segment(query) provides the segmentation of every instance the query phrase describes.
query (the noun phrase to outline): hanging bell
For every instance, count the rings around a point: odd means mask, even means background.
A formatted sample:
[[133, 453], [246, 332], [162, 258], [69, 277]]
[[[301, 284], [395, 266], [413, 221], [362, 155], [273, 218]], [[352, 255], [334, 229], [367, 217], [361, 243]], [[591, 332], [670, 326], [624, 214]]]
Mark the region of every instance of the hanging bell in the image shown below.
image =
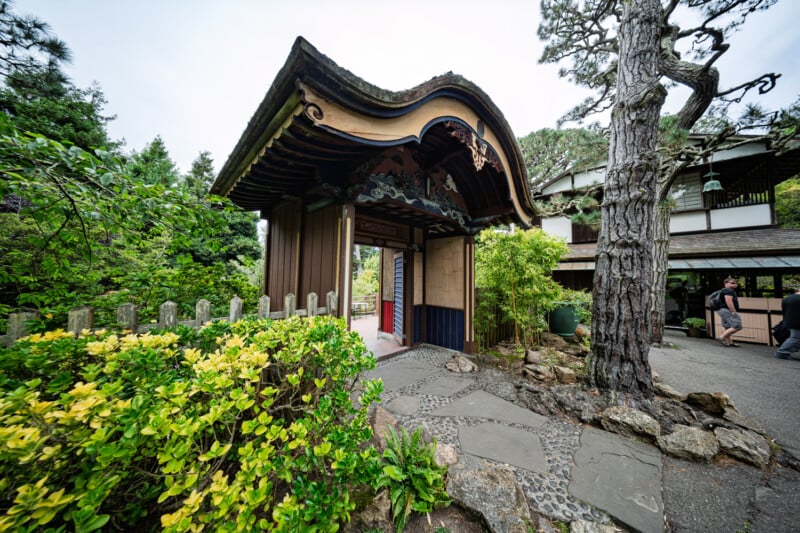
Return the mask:
[[702, 193], [704, 193], [716, 191], [723, 190], [721, 183], [715, 178], [720, 174], [716, 172], [710, 171], [703, 176], [705, 178], [709, 178], [709, 180], [704, 184]]

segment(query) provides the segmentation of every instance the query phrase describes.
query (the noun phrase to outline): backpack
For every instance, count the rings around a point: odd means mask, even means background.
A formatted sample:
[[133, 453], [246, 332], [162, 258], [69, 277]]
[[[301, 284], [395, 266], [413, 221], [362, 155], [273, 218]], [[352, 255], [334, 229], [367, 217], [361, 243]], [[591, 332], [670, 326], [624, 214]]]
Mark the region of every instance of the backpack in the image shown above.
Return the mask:
[[713, 311], [715, 311], [723, 307], [722, 296], [722, 289], [719, 289], [710, 295], [707, 300], [707, 304], [709, 308]]
[[775, 339], [779, 345], [783, 343], [791, 334], [790, 330], [785, 325], [781, 319], [772, 329], [772, 334]]

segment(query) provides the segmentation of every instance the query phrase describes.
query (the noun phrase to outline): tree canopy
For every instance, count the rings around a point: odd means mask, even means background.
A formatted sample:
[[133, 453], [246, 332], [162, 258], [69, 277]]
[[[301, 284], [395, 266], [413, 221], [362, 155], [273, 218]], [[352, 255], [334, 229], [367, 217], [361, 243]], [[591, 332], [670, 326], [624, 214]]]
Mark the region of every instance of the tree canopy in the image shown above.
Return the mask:
[[254, 266], [261, 255], [254, 213], [243, 213], [224, 198], [206, 197], [207, 185], [213, 177], [213, 162], [207, 152], [200, 155], [188, 176], [181, 176], [160, 136], [139, 151], [128, 154], [108, 138], [106, 126], [111, 118], [103, 115], [105, 99], [99, 86], [83, 90], [72, 85], [59, 67], [70, 58], [69, 48], [50, 33], [48, 25], [34, 18], [15, 15], [10, 2], [0, 1], [0, 140], [0, 323], [9, 311], [22, 306], [40, 309], [51, 326], [65, 325], [66, 310], [75, 305], [92, 305], [98, 308], [97, 325], [111, 319], [113, 308], [125, 300], [142, 306], [142, 319], [152, 317], [160, 304], [169, 299], [178, 302], [182, 313], [192, 312], [196, 299], [207, 298], [218, 309], [236, 294], [254, 307], [259, 288], [250, 284], [243, 269]]

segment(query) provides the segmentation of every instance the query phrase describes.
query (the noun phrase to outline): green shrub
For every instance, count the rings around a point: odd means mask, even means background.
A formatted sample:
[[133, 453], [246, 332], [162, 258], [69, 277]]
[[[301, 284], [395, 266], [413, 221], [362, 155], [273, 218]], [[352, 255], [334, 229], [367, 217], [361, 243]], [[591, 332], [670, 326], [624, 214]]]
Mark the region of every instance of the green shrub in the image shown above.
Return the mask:
[[383, 455], [383, 470], [377, 488], [387, 487], [389, 491], [393, 519], [398, 533], [402, 532], [412, 512], [427, 513], [437, 508], [449, 505], [450, 500], [445, 490], [444, 481], [447, 469], [436, 464], [434, 457], [437, 442], [427, 445], [422, 439], [422, 428], [418, 428], [410, 437], [404, 427], [399, 436], [390, 425], [389, 432], [386, 436], [387, 447]]
[[706, 320], [701, 318], [690, 317], [683, 320], [682, 323], [685, 326], [690, 328], [703, 329], [706, 327]]
[[[485, 230], [476, 237], [475, 268], [476, 285], [481, 291], [481, 298], [499, 307], [515, 326], [514, 339], [517, 344], [532, 346], [538, 344], [540, 335], [547, 327], [546, 316], [558, 300], [562, 289], [552, 278], [552, 272], [568, 249], [563, 240], [549, 235], [539, 228], [508, 232], [502, 232], [494, 230]], [[487, 308], [479, 303], [476, 315], [476, 324], [493, 319]]]
[[371, 437], [366, 411], [383, 390], [380, 381], [365, 382], [358, 405], [350, 397], [361, 373], [375, 366], [358, 334], [347, 332], [342, 320], [328, 317], [296, 318], [280, 321], [246, 320], [231, 324], [216, 323], [192, 335], [187, 331], [121, 336], [103, 332], [77, 338], [61, 331], [26, 337], [0, 354], [0, 530], [31, 531], [90, 531], [100, 529], [187, 531], [191, 530], [236, 531], [264, 529], [279, 531], [336, 530], [354, 508], [349, 496], [354, 487], [374, 485], [381, 469], [375, 449], [364, 445]]

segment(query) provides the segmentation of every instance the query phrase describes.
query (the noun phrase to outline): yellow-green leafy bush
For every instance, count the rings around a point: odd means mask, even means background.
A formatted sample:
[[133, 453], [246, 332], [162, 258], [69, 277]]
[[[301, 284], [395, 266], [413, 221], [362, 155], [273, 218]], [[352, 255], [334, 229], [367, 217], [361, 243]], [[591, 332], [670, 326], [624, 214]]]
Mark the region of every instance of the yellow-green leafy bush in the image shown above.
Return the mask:
[[359, 403], [352, 403], [352, 390], [362, 372], [375, 366], [358, 334], [347, 332], [342, 320], [326, 317], [273, 321], [248, 320], [231, 324], [217, 323], [200, 330], [122, 336], [100, 331], [75, 338], [61, 331], [31, 336], [0, 352], [0, 513], [0, 530], [31, 531], [88, 531], [104, 529], [187, 531], [249, 531], [263, 529], [282, 531], [335, 531], [354, 507], [348, 495], [354, 487], [374, 484], [381, 470], [374, 448], [363, 446], [371, 437], [366, 411], [383, 389], [379, 381], [364, 382]]

